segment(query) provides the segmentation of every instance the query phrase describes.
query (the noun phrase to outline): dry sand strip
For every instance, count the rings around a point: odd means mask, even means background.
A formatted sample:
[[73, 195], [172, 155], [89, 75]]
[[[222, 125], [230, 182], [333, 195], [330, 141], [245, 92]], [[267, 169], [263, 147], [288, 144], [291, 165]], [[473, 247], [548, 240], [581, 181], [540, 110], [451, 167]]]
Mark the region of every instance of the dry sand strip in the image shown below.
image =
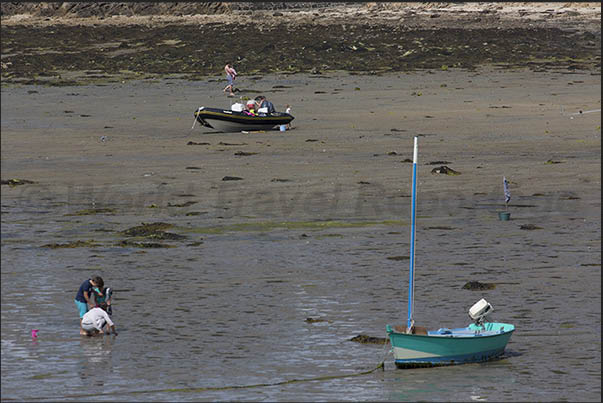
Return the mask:
[[601, 3], [522, 2], [428, 3], [387, 3], [373, 2], [354, 4], [326, 3], [212, 3], [96, 3], [42, 3], [2, 3], [2, 23], [7, 25], [50, 26], [58, 24], [95, 26], [102, 25], [143, 25], [184, 24], [198, 25], [218, 23], [236, 25], [253, 23], [265, 27], [277, 24], [303, 25], [308, 24], [330, 25], [335, 24], [396, 24], [401, 20], [411, 27], [427, 27], [431, 26], [448, 27], [482, 27], [496, 25], [501, 23], [523, 25], [527, 23], [542, 27], [546, 25], [572, 24], [585, 30], [600, 28]]

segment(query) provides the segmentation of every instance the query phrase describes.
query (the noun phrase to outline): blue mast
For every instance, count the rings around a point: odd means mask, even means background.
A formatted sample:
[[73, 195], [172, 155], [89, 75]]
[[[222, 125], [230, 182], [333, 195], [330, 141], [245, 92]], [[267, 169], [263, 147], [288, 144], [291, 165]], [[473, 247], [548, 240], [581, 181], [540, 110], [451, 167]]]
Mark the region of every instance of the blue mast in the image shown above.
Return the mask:
[[414, 137], [413, 165], [412, 184], [412, 196], [411, 219], [411, 231], [410, 254], [409, 286], [408, 301], [408, 316], [407, 327], [409, 331], [414, 324], [413, 314], [414, 304], [414, 273], [415, 251], [415, 232], [416, 210], [416, 187], [417, 171], [418, 149], [418, 137]]

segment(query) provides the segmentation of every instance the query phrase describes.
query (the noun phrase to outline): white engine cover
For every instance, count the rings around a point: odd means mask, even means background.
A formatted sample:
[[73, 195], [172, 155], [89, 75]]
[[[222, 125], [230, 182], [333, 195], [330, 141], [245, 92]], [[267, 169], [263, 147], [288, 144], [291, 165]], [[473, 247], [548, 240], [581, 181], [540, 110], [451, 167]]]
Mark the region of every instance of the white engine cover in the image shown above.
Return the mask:
[[231, 105], [231, 110], [237, 112], [242, 112], [244, 108], [244, 105], [240, 103], [235, 103]]
[[488, 314], [493, 310], [492, 306], [484, 299], [482, 297], [482, 299], [472, 306], [469, 311], [469, 316], [473, 319], [475, 320]]

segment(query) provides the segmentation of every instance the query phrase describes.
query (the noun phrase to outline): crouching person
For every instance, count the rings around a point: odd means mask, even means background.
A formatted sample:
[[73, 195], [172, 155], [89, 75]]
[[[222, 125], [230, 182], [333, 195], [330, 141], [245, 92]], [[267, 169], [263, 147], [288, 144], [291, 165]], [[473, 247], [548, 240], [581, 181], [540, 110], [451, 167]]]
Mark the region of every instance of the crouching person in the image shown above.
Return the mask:
[[88, 337], [106, 333], [110, 334], [111, 330], [115, 336], [117, 333], [114, 324], [107, 313], [107, 304], [103, 302], [97, 307], [91, 309], [82, 317], [82, 327]]

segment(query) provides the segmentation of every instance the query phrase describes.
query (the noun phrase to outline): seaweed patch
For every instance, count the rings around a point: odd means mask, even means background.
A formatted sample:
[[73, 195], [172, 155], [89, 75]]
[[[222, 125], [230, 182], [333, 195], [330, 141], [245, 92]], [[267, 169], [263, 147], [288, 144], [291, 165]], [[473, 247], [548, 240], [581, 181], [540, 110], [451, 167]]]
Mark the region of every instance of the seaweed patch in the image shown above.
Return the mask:
[[389, 339], [380, 337], [369, 336], [361, 334], [350, 339], [350, 341], [357, 342], [363, 344], [381, 344], [381, 345], [389, 343]]
[[94, 240], [90, 240], [86, 241], [76, 240], [78, 241], [74, 241], [61, 244], [59, 243], [54, 243], [42, 245], [42, 247], [53, 249], [71, 248], [88, 247], [98, 247], [99, 245], [95, 243], [95, 241]]
[[91, 209], [87, 209], [79, 210], [73, 213], [70, 213], [64, 215], [66, 216], [79, 216], [90, 215], [103, 214], [114, 213], [116, 209], [108, 208], [93, 208]]
[[11, 187], [28, 184], [34, 184], [35, 182], [30, 180], [24, 179], [10, 179], [6, 180], [1, 180], [1, 185], [7, 185]]
[[482, 283], [478, 281], [469, 281], [461, 288], [473, 291], [477, 291], [490, 290], [496, 288], [496, 284], [492, 283]]

